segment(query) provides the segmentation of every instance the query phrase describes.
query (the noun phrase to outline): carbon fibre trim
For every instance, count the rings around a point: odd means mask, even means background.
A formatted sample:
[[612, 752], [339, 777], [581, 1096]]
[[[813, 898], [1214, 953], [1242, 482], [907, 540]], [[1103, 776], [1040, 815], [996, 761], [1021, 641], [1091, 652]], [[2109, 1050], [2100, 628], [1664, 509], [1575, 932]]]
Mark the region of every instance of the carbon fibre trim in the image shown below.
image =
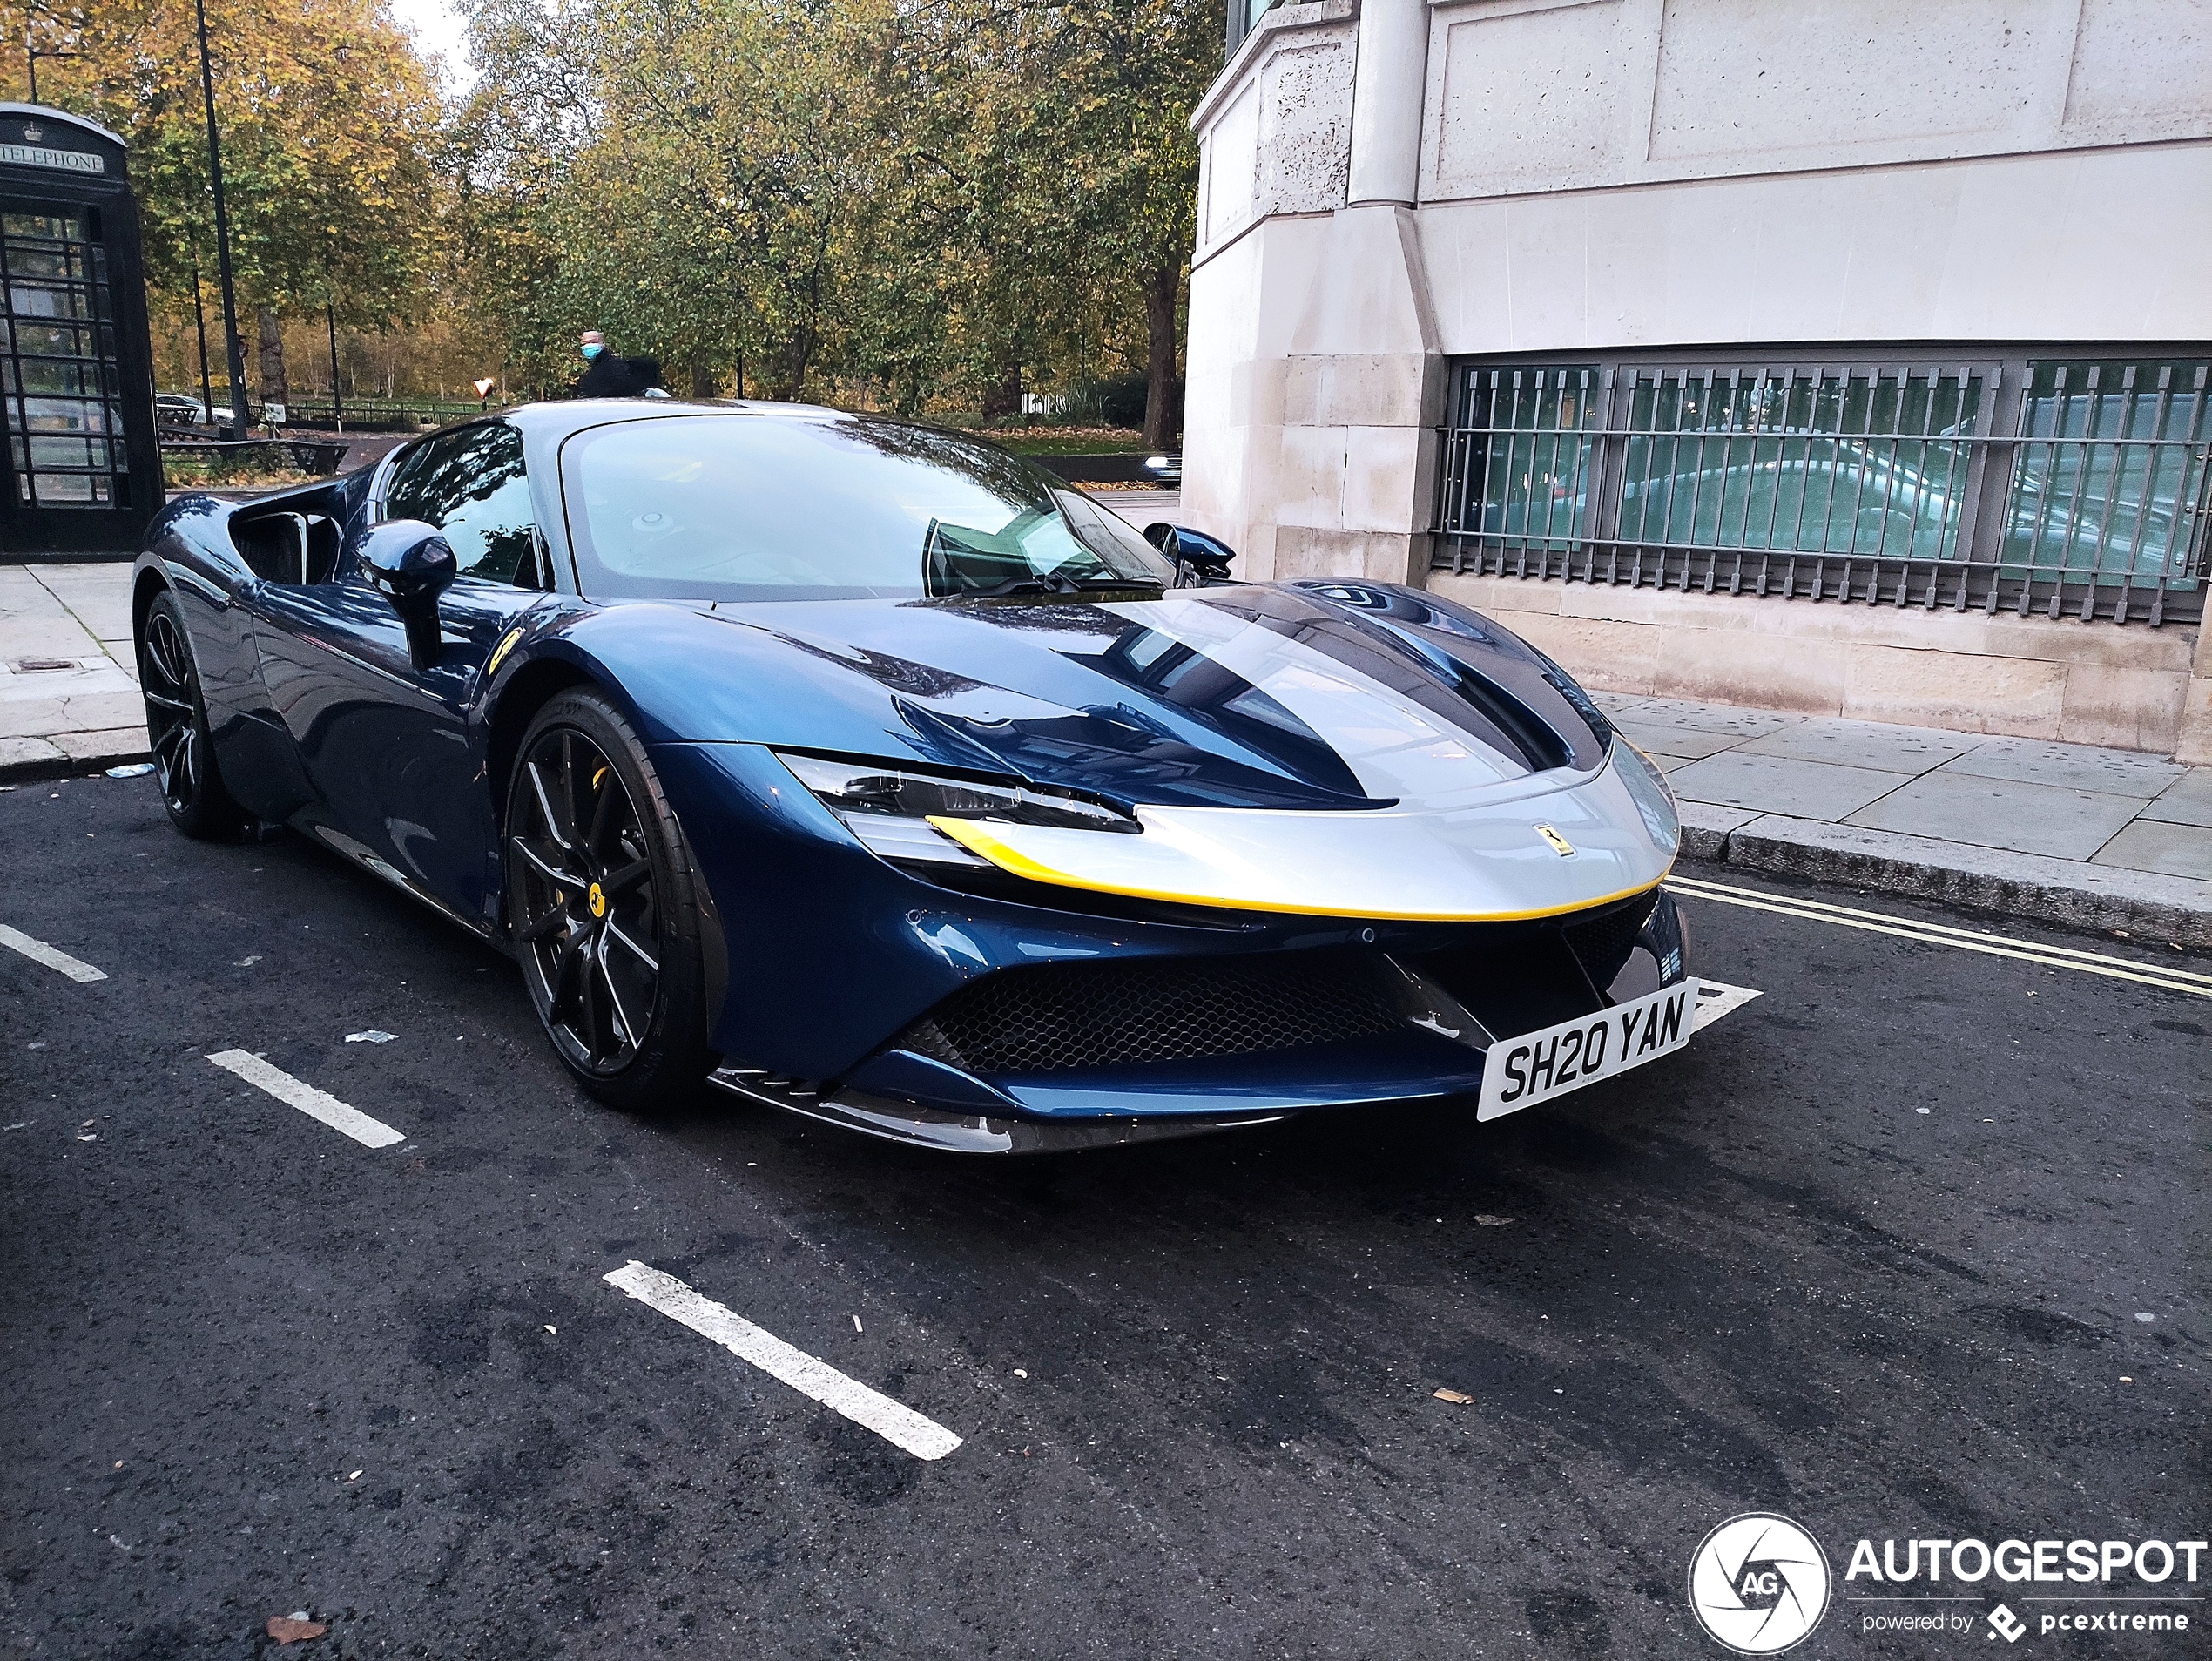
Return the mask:
[[1025, 1154], [1069, 1151], [1172, 1139], [1278, 1122], [1287, 1116], [1277, 1113], [1228, 1117], [1123, 1118], [1060, 1124], [1014, 1118], [956, 1115], [906, 1102], [778, 1076], [756, 1069], [725, 1066], [710, 1077], [710, 1084], [742, 1098], [873, 1137], [943, 1152], [970, 1154]]

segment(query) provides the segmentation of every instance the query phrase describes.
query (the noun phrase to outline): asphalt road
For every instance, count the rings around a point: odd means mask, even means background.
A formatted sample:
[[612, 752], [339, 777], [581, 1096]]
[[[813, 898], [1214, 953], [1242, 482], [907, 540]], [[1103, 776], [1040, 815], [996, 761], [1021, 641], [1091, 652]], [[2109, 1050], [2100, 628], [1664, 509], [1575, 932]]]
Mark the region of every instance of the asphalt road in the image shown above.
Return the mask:
[[[1468, 1104], [1335, 1117], [1198, 1142], [1035, 1161], [951, 1162], [711, 1097], [630, 1117], [583, 1098], [551, 1063], [509, 962], [294, 837], [212, 847], [175, 836], [145, 779], [22, 787], [0, 795], [0, 922], [105, 971], [89, 984], [0, 949], [0, 1656], [162, 1661], [272, 1654], [267, 1619], [304, 1610], [329, 1633], [292, 1654], [328, 1656], [1710, 1656], [1683, 1583], [1696, 1542], [1735, 1512], [1784, 1511], [1840, 1555], [1853, 1537], [2203, 1533], [2205, 1111], [2212, 999], [1688, 898], [1697, 971], [1762, 992], [1676, 1057], [1530, 1114], [1479, 1127]], [[632, 1259], [658, 1268], [962, 1438], [944, 1458], [920, 1461], [603, 1281]], [[371, 1150], [207, 1061], [239, 1047], [405, 1133]], [[1862, 1637], [1838, 1611], [1800, 1655], [1944, 1653], [1931, 1639]], [[2006, 931], [2172, 966], [2163, 946]], [[1975, 927], [1924, 907], [1760, 885]], [[2067, 1655], [2185, 1652], [2091, 1637]]]

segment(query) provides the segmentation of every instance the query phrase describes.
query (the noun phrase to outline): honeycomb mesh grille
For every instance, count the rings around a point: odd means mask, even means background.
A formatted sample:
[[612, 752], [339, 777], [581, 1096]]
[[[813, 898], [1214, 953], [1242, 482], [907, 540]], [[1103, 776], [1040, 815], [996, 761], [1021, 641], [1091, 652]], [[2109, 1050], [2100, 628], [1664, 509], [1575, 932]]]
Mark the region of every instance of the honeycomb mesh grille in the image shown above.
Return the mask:
[[1380, 963], [1369, 953], [1316, 951], [1211, 959], [1130, 960], [1014, 969], [989, 976], [955, 993], [900, 1037], [900, 1045], [982, 1074], [1019, 1074], [1273, 1051], [1379, 1034], [1404, 1025]]
[[1658, 901], [1656, 889], [1609, 912], [1567, 926], [1561, 930], [1597, 989], [1603, 990], [1618, 974], [1630, 955], [1645, 922]]

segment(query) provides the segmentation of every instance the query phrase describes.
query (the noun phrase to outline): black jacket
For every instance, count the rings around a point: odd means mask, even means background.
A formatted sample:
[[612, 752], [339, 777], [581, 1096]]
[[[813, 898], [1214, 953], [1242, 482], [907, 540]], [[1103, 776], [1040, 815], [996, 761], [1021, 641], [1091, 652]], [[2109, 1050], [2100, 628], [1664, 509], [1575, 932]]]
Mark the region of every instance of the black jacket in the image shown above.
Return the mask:
[[624, 357], [609, 351], [603, 351], [589, 366], [572, 388], [571, 396], [577, 398], [640, 396], [647, 388], [663, 386], [661, 371], [658, 360], [649, 357]]

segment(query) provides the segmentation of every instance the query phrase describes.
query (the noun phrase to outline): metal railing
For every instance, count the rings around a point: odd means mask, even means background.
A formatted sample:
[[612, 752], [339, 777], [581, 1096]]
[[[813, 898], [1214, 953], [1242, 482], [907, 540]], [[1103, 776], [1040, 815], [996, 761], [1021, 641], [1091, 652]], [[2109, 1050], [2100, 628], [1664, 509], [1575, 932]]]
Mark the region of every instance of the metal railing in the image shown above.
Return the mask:
[[1460, 364], [1442, 440], [1433, 569], [1752, 595], [2157, 623], [2200, 618], [2212, 556], [2212, 360], [2067, 360], [1923, 364]]

